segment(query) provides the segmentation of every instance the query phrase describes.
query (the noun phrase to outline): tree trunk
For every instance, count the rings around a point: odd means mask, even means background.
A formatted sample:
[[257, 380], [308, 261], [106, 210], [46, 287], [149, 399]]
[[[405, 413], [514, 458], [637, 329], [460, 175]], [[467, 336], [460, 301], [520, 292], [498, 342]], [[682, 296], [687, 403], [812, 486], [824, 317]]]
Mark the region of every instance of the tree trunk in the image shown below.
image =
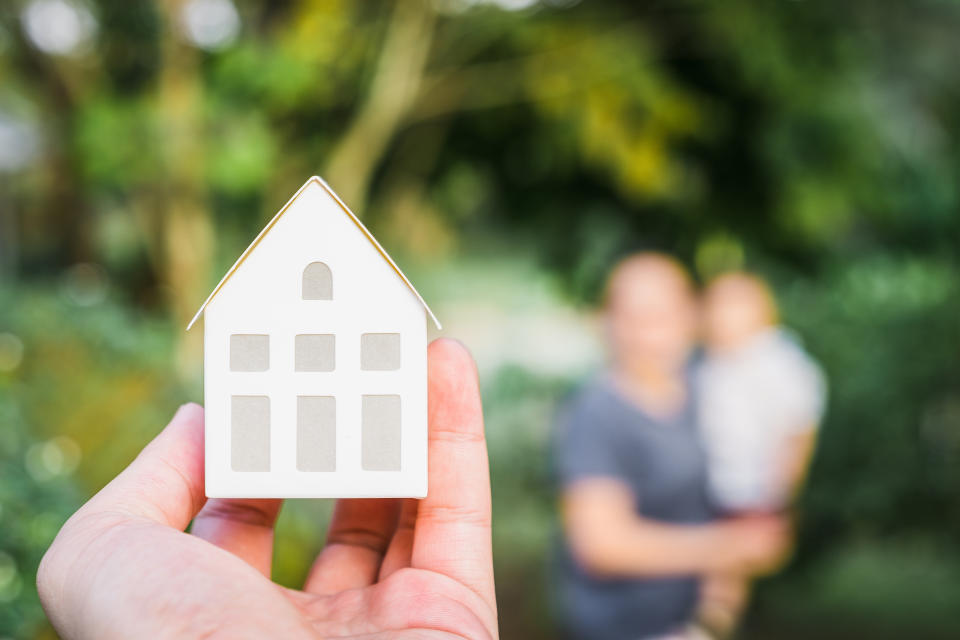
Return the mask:
[[161, 150], [165, 171], [161, 181], [166, 188], [158, 190], [161, 237], [161, 278], [177, 333], [176, 366], [180, 377], [191, 382], [199, 380], [202, 358], [202, 331], [196, 330], [186, 333], [185, 326], [208, 293], [209, 277], [214, 249], [213, 227], [206, 205], [202, 180], [203, 172], [204, 141], [202, 127], [202, 85], [197, 73], [197, 56], [194, 49], [179, 39], [178, 26], [182, 0], [160, 3], [165, 12], [167, 25], [164, 47], [165, 60], [159, 83], [158, 104], [163, 146]]
[[370, 180], [404, 118], [417, 98], [432, 40], [435, 14], [428, 0], [398, 0], [395, 5], [383, 47], [380, 52], [376, 71], [368, 93], [351, 124], [330, 155], [324, 176], [348, 205], [361, 216], [365, 205]]

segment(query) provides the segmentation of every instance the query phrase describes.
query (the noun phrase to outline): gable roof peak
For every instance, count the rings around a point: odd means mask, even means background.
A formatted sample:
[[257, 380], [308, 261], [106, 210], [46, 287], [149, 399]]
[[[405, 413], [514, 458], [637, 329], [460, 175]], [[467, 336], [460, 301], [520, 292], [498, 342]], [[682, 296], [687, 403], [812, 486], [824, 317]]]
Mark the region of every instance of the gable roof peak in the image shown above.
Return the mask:
[[308, 179], [266, 225], [223, 277], [198, 310], [186, 328], [188, 332], [203, 313], [209, 304], [220, 291], [228, 280], [236, 271], [247, 257], [267, 234], [281, 217], [309, 186], [315, 186], [323, 189], [339, 206], [371, 243], [380, 255], [396, 273], [419, 301], [437, 328], [442, 329], [441, 324], [424, 299], [414, 286], [373, 235], [343, 201], [323, 179], [315, 175]]

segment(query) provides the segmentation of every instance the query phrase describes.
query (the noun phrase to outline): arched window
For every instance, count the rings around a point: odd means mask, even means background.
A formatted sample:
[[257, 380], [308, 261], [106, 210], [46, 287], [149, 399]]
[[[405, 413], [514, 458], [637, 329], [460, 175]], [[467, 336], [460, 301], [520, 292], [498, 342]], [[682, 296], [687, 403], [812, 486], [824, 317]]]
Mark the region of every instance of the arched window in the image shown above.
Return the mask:
[[324, 262], [312, 262], [304, 269], [302, 281], [302, 299], [307, 300], [332, 300], [332, 277], [330, 269]]

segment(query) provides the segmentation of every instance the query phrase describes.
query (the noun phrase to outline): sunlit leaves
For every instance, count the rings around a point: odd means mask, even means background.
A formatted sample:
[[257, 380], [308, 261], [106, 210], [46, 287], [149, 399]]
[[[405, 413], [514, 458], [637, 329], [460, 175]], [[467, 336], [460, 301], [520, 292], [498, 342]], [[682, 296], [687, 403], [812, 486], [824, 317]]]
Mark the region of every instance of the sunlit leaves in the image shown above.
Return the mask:
[[640, 200], [682, 197], [688, 168], [677, 149], [687, 140], [703, 134], [706, 129], [704, 103], [696, 94], [676, 83], [665, 74], [655, 54], [651, 52], [650, 40], [640, 25], [612, 28], [606, 33], [591, 32], [574, 25], [558, 25], [543, 38], [553, 45], [542, 58], [535, 58], [527, 70], [529, 89], [538, 107], [561, 127], [571, 127], [577, 136], [579, 151], [588, 162], [606, 170], [627, 197]]
[[161, 169], [159, 153], [162, 144], [153, 104], [142, 100], [116, 100], [106, 96], [102, 96], [83, 105], [76, 115], [77, 149], [84, 160], [82, 167], [86, 178], [94, 185], [116, 188], [125, 188], [140, 183], [153, 180]]
[[264, 118], [255, 112], [245, 114], [221, 112], [211, 126], [211, 152], [208, 164], [208, 177], [211, 187], [232, 195], [255, 193], [262, 188], [271, 175], [271, 169], [279, 152], [277, 141]]

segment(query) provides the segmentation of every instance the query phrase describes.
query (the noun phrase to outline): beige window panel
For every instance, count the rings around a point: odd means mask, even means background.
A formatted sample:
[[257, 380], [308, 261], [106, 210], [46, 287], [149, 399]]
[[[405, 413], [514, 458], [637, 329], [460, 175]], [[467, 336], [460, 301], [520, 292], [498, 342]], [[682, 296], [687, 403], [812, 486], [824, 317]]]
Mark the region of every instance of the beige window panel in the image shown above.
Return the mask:
[[250, 472], [261, 472], [270, 471], [270, 398], [266, 396], [231, 396], [231, 467], [233, 471]]
[[401, 366], [401, 344], [400, 333], [366, 333], [361, 335], [361, 370], [398, 370]]
[[307, 300], [332, 300], [333, 296], [332, 276], [330, 268], [324, 262], [312, 262], [304, 270], [302, 278], [302, 299]]
[[232, 334], [230, 338], [230, 370], [240, 372], [260, 372], [269, 370], [269, 336], [253, 334]]
[[295, 372], [329, 372], [335, 370], [335, 334], [300, 334], [295, 336]]
[[401, 471], [401, 399], [399, 395], [363, 395], [361, 425], [362, 468], [366, 471]]
[[297, 396], [297, 470], [307, 472], [331, 472], [336, 470], [336, 399], [331, 396]]

